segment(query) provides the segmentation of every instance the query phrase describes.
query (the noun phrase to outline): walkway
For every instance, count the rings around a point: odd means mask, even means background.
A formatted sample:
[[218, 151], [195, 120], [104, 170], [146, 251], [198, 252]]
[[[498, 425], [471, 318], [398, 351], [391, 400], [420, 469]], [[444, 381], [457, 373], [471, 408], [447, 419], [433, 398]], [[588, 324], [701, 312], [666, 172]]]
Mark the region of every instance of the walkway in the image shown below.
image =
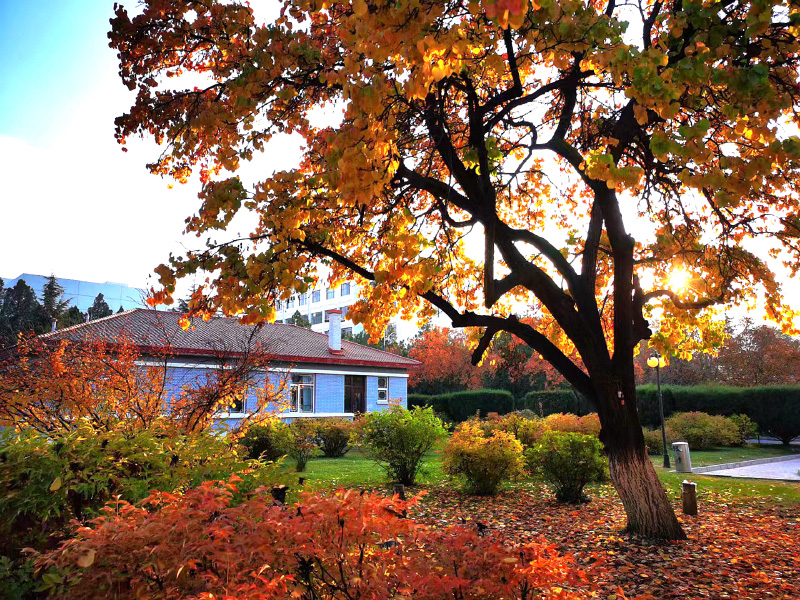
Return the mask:
[[781, 457], [777, 459], [765, 459], [735, 463], [728, 465], [718, 465], [693, 469], [693, 473], [700, 473], [707, 475], [730, 477], [768, 479], [794, 481], [800, 482], [800, 455], [794, 456]]

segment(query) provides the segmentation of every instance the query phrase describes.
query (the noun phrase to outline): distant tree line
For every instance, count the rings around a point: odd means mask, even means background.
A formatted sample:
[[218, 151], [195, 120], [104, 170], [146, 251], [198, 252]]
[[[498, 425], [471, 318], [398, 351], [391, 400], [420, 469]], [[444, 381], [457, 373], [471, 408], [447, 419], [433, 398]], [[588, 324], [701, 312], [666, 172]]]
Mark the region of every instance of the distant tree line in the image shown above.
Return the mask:
[[[21, 333], [43, 334], [51, 330], [55, 321], [56, 327], [60, 329], [114, 314], [100, 292], [85, 314], [76, 306], [70, 306], [70, 300], [64, 298], [64, 288], [59, 284], [55, 275], [51, 275], [44, 286], [41, 298], [37, 297], [36, 292], [23, 280], [19, 280], [12, 288], [5, 288], [4, 281], [0, 278], [0, 348], [15, 345]], [[124, 311], [121, 306], [118, 312]]]

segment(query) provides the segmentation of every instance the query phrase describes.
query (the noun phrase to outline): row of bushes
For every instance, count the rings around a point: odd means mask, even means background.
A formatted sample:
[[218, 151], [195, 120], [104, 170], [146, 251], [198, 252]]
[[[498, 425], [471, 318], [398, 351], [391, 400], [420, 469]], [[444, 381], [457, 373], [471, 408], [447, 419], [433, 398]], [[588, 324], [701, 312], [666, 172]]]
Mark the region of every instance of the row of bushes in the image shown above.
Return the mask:
[[[665, 415], [682, 412], [701, 412], [722, 416], [745, 415], [756, 424], [762, 433], [772, 435], [787, 443], [800, 435], [800, 387], [780, 386], [769, 386], [749, 388], [698, 386], [691, 387], [673, 386], [661, 386]], [[439, 414], [455, 422], [463, 422], [478, 413], [485, 415], [491, 412], [505, 414], [513, 411], [528, 410], [542, 416], [559, 413], [570, 413], [582, 416], [595, 412], [595, 407], [583, 396], [568, 388], [531, 392], [522, 399], [515, 400], [507, 390], [477, 390], [430, 396], [411, 393], [408, 398], [409, 407], [430, 406]], [[641, 422], [646, 427], [655, 428], [661, 425], [656, 385], [645, 385], [637, 387], [637, 400]]]
[[[780, 386], [769, 386], [749, 388], [698, 386], [661, 386], [665, 416], [676, 413], [699, 412], [721, 416], [746, 415], [762, 433], [773, 435], [787, 444], [796, 437], [800, 436], [800, 387]], [[571, 390], [551, 390], [540, 392], [532, 392], [527, 395], [524, 402], [525, 406], [544, 416], [551, 414], [568, 412], [580, 415], [588, 414], [596, 410], [587, 399]], [[643, 425], [652, 428], [660, 427], [660, 420], [657, 387], [652, 385], [637, 387], [637, 400], [640, 418]]]

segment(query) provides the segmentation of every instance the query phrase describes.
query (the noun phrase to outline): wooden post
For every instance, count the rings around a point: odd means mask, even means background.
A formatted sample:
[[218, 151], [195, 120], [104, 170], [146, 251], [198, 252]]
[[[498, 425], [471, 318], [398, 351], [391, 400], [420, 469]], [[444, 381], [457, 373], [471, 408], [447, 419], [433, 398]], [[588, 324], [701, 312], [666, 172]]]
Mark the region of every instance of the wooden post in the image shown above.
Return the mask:
[[697, 498], [696, 483], [684, 480], [682, 484], [682, 508], [684, 514], [695, 516], [698, 514], [697, 503]]
[[405, 493], [405, 489], [403, 484], [395, 484], [394, 487], [394, 494], [398, 495], [399, 499], [403, 501], [407, 500], [406, 499]]

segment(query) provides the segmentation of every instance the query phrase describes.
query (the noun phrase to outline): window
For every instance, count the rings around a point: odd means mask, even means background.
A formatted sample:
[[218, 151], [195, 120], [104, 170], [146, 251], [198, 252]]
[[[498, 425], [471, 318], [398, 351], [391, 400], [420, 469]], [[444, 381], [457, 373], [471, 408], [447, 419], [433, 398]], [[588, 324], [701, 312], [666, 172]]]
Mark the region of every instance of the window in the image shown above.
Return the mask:
[[335, 294], [336, 288], [328, 288], [326, 292], [326, 299], [333, 299], [335, 298]]
[[304, 293], [299, 296], [299, 304], [300, 306], [304, 306], [306, 304], [307, 300], [307, 294]]
[[323, 322], [323, 313], [321, 312], [316, 312], [311, 315], [311, 323], [314, 324], [319, 324]]
[[321, 296], [321, 292], [320, 290], [316, 290], [312, 292], [312, 303], [316, 303], [320, 302]]
[[378, 377], [378, 395], [377, 404], [388, 404], [388, 385], [389, 377]]
[[342, 336], [343, 338], [352, 337], [352, 327], [347, 327], [342, 329]]
[[340, 287], [341, 290], [340, 293], [341, 296], [345, 296], [350, 295], [350, 283], [343, 283]]
[[347, 313], [349, 306], [345, 305], [345, 306], [340, 307], [340, 309], [342, 313], [342, 318], [343, 322], [347, 317]]
[[276, 309], [277, 311], [281, 311], [282, 309], [282, 302], [281, 300], [277, 300], [276, 303]]
[[286, 302], [287, 309], [288, 308], [293, 308], [295, 303], [295, 299], [294, 296], [291, 296]]
[[314, 412], [314, 380], [313, 375], [292, 375], [290, 391], [290, 412]]

